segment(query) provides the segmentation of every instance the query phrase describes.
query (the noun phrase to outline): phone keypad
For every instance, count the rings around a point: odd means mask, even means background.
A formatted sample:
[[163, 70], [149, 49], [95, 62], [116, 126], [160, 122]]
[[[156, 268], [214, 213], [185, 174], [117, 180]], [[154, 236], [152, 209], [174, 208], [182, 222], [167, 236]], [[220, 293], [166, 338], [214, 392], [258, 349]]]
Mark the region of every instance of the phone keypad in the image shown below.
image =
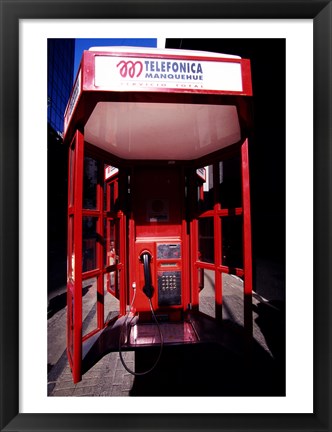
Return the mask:
[[163, 272], [158, 272], [158, 302], [160, 306], [171, 305], [176, 305], [181, 304], [181, 271], [165, 271]]

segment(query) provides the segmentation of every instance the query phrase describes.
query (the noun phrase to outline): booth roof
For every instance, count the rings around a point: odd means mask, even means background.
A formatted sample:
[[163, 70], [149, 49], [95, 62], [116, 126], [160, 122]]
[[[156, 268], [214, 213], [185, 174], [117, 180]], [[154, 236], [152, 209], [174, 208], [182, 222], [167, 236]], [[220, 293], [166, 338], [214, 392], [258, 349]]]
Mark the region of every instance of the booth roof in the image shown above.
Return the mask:
[[198, 57], [202, 57], [229, 58], [242, 58], [238, 56], [219, 53], [203, 51], [186, 50], [176, 49], [167, 49], [139, 47], [123, 46], [102, 46], [98, 47], [93, 47], [89, 48], [89, 51], [104, 52], [122, 52], [146, 54], [159, 54], [167, 56], [168, 55], [183, 57], [192, 56]]

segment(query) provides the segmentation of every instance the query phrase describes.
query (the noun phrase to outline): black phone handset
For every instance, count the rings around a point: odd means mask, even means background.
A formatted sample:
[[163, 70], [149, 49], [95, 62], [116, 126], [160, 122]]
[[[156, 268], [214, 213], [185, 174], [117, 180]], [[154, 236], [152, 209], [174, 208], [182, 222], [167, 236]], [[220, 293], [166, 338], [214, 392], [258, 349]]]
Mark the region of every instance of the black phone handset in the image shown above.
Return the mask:
[[151, 256], [149, 252], [142, 252], [140, 256], [140, 260], [143, 264], [144, 270], [144, 282], [143, 291], [146, 296], [150, 299], [153, 297], [154, 291], [151, 280], [151, 270], [150, 268]]

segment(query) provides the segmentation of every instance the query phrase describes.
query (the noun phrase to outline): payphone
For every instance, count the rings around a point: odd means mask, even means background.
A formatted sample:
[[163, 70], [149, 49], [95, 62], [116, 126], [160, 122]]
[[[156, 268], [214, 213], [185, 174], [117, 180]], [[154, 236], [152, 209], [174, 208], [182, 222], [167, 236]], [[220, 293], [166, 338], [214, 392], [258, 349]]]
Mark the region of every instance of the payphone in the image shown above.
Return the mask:
[[[139, 277], [140, 285], [145, 295], [149, 298], [156, 297], [155, 303], [158, 308], [170, 306], [182, 306], [182, 273], [181, 246], [181, 242], [160, 242], [158, 241], [151, 243], [144, 243], [144, 246], [151, 246], [147, 249], [143, 248], [138, 260], [141, 265], [138, 265], [139, 269]], [[137, 306], [137, 310], [143, 309], [138, 306]], [[138, 243], [140, 249], [142, 244]], [[153, 255], [150, 251], [154, 251]]]
[[[68, 289], [67, 352], [75, 383], [81, 380], [87, 353], [96, 358], [119, 349], [119, 337], [128, 322], [129, 315], [149, 329], [156, 325], [160, 331], [160, 338], [139, 331], [127, 337], [121, 349], [134, 350], [160, 343], [180, 344], [218, 341], [219, 329], [217, 321], [222, 319], [222, 274], [233, 273], [244, 278], [245, 320], [249, 329], [252, 324], [250, 297], [252, 289], [250, 195], [248, 152], [248, 132], [251, 126], [247, 97], [252, 95], [250, 61], [236, 56], [192, 51], [135, 49], [126, 47], [101, 47], [85, 51], [66, 110], [64, 120], [64, 140], [69, 146], [68, 188]], [[224, 190], [222, 164], [235, 156], [239, 162], [238, 179], [241, 184], [240, 199], [235, 207], [224, 203], [223, 196]], [[236, 228], [243, 227], [241, 265], [223, 260], [224, 240], [230, 218]], [[212, 274], [215, 308], [215, 321], [199, 312], [200, 291], [204, 285], [204, 270]], [[93, 280], [95, 304], [91, 310], [82, 295], [82, 284]], [[82, 322], [86, 319], [95, 327], [82, 336]], [[208, 200], [204, 193], [207, 165], [210, 173]], [[114, 299], [118, 302], [115, 315], [108, 310]], [[84, 184], [86, 173], [89, 180]]]

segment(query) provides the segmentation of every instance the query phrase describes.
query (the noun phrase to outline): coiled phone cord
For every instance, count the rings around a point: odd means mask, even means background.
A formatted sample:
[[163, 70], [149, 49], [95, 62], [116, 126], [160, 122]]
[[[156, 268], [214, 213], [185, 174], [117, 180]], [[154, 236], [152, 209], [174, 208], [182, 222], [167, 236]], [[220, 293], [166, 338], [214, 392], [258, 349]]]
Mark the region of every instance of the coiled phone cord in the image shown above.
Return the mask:
[[148, 298], [151, 311], [155, 322], [156, 322], [160, 337], [160, 348], [158, 356], [155, 362], [151, 368], [143, 372], [134, 372], [127, 366], [123, 357], [121, 346], [122, 344], [122, 340], [124, 329], [126, 329], [126, 326], [129, 316], [131, 310], [136, 296], [136, 285], [133, 284], [134, 294], [125, 320], [122, 326], [119, 339], [119, 353], [121, 362], [126, 371], [135, 376], [140, 376], [145, 375], [153, 371], [157, 365], [160, 359], [162, 353], [164, 341], [163, 342], [163, 337], [160, 326], [154, 312], [150, 297]]

